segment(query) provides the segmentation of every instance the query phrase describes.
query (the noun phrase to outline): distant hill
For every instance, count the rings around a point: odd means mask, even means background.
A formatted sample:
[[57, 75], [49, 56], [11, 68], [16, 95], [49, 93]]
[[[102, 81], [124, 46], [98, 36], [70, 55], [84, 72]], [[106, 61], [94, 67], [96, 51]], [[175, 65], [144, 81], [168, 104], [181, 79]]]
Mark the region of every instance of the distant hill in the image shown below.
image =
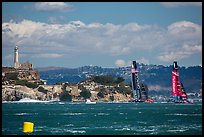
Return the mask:
[[37, 70], [42, 72], [43, 71], [57, 70], [67, 69], [68, 68], [60, 67], [51, 66], [49, 67], [40, 67], [34, 68]]
[[[63, 82], [76, 83], [84, 80], [90, 77], [91, 76], [110, 75], [114, 77], [122, 77], [125, 79], [125, 83], [130, 83], [131, 81], [131, 68], [129, 67], [111, 68], [104, 68], [97, 66], [82, 66], [84, 67], [74, 68], [72, 69], [68, 68], [56, 67], [36, 68], [40, 73], [41, 79], [47, 80], [48, 85], [49, 84], [54, 84], [58, 82]], [[164, 95], [171, 94], [171, 77], [172, 65], [168, 66], [158, 65], [152, 65], [138, 64], [137, 67], [138, 65], [139, 76], [140, 82], [147, 84], [149, 89], [149, 93], [153, 95], [154, 94], [158, 94]], [[198, 93], [202, 91], [202, 67], [200, 66], [194, 66], [192, 67], [179, 67], [180, 78], [182, 83], [183, 83], [187, 93], [194, 92]]]

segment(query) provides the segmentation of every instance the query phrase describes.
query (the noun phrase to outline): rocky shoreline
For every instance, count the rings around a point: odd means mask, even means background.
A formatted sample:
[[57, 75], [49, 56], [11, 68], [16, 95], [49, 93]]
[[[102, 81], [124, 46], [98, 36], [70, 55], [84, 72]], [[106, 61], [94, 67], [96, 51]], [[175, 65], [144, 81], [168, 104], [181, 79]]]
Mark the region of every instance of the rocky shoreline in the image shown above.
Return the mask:
[[[60, 100], [60, 95], [62, 94], [63, 90], [63, 85], [41, 85], [37, 88], [33, 89], [26, 86], [16, 85], [2, 85], [2, 102], [5, 101], [19, 101], [20, 99], [27, 98], [44, 101], [55, 100]], [[87, 87], [85, 83], [79, 83], [81, 84], [85, 84], [86, 89], [90, 91], [91, 95], [89, 99], [92, 101], [101, 102], [99, 101], [106, 102], [112, 101], [121, 102], [127, 102], [132, 99], [131, 95], [129, 94], [122, 94], [117, 92], [119, 91], [115, 90], [113, 91], [114, 88], [110, 86], [98, 85], [100, 84], [94, 83], [95, 85], [88, 86]], [[83, 90], [79, 89], [77, 84], [75, 85], [70, 85], [66, 87], [66, 91], [72, 96], [72, 102], [84, 102], [85, 100], [85, 98], [81, 97], [80, 94], [82, 91]], [[104, 94], [104, 97], [99, 97], [98, 94], [99, 90], [98, 88], [99, 86], [106, 90]], [[38, 88], [41, 87], [42, 87], [48, 91], [45, 93], [39, 91]], [[112, 100], [111, 98], [112, 96]]]
[[17, 85], [2, 85], [2, 101], [19, 101], [20, 99], [27, 98], [38, 100], [47, 101], [48, 99], [47, 95], [41, 92], [37, 91], [37, 89], [32, 89], [25, 86]]
[[42, 80], [40, 78], [39, 72], [32, 69], [30, 71], [29, 69], [25, 70], [4, 67], [2, 73], [2, 102], [7, 101], [18, 101], [21, 99], [28, 98], [41, 101], [58, 100], [63, 101], [80, 102], [84, 101], [88, 99], [95, 102], [99, 101], [104, 102], [114, 101], [119, 102], [126, 102], [132, 100], [131, 90], [130, 86], [123, 83], [124, 79], [120, 78], [114, 78], [110, 76], [98, 76], [79, 82], [75, 84], [71, 84], [66, 82], [59, 82], [53, 85], [48, 85]]

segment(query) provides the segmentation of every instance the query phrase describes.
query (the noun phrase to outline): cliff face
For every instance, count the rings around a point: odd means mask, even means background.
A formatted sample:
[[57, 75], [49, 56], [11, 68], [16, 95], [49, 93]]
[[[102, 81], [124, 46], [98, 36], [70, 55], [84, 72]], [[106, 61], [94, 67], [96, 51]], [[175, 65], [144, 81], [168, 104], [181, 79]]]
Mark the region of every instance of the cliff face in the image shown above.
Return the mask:
[[23, 98], [28, 98], [33, 99], [42, 98], [40, 99], [45, 100], [45, 95], [43, 95], [43, 93], [34, 92], [36, 91], [34, 90], [33, 90], [29, 88], [28, 88], [25, 86], [16, 85], [14, 86], [2, 85], [2, 101], [17, 101]]
[[59, 95], [62, 91], [61, 86], [53, 85], [47, 86], [46, 89], [50, 89], [52, 90], [48, 90], [47, 93], [45, 93], [38, 91], [38, 89], [39, 87], [34, 89], [26, 87], [27, 86], [15, 85], [2, 85], [2, 101], [17, 101], [24, 98], [28, 98], [32, 99], [45, 101], [54, 99], [57, 100], [59, 99]]
[[[39, 72], [32, 69], [24, 69], [26, 70], [11, 68], [13, 67], [2, 67], [2, 101], [17, 101], [23, 98], [26, 98], [42, 100], [47, 100], [47, 95], [43, 93], [38, 91], [39, 82], [40, 84], [44, 83], [40, 80], [40, 76]], [[37, 86], [36, 88], [29, 88], [29, 86]]]

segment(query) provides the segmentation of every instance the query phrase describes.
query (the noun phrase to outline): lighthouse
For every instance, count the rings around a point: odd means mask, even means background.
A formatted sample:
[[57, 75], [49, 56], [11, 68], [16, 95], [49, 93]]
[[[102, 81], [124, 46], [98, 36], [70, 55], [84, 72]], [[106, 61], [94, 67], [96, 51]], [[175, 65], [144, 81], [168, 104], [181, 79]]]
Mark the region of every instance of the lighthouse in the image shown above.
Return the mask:
[[14, 51], [14, 68], [17, 68], [15, 69], [19, 68], [18, 54], [18, 48], [19, 47], [15, 46]]

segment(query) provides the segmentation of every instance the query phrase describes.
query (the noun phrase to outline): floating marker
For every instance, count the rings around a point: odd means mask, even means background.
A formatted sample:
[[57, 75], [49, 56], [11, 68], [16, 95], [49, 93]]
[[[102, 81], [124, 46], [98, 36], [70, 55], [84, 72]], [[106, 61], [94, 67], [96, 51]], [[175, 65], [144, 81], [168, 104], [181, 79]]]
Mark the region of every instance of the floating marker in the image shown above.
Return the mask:
[[26, 133], [32, 133], [34, 128], [34, 123], [30, 122], [24, 122], [23, 128], [23, 132]]

